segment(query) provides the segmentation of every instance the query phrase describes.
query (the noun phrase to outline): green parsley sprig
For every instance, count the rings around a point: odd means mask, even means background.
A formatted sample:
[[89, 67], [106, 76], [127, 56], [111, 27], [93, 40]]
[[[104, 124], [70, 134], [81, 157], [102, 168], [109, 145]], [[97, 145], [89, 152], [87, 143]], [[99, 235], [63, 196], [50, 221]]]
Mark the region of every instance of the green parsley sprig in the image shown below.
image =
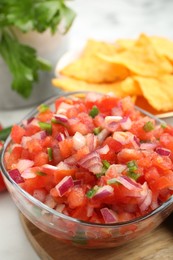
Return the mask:
[[[15, 0], [0, 0], [0, 54], [6, 63], [12, 75], [12, 89], [20, 94], [22, 97], [27, 98], [31, 95], [33, 83], [38, 81], [39, 77], [39, 70], [51, 70], [51, 65], [47, 61], [37, 56], [37, 53], [35, 49], [29, 46], [20, 43], [17, 37], [16, 37], [14, 28], [16, 28], [22, 32], [25, 33], [32, 31], [36, 31], [40, 33], [50, 29], [52, 33], [56, 32], [58, 27], [61, 27], [61, 33], [66, 33], [69, 29], [75, 17], [75, 13], [65, 4], [66, 0], [25, 0], [21, 1]], [[63, 23], [63, 30], [62, 28]]]

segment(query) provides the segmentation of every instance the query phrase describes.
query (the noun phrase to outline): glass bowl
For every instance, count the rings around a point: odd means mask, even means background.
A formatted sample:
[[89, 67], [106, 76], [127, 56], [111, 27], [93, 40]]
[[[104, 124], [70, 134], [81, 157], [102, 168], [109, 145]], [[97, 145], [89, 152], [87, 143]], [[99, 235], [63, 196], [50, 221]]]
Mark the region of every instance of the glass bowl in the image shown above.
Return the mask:
[[[26, 216], [26, 218], [43, 231], [63, 242], [83, 248], [107, 248], [116, 247], [135, 239], [151, 231], [162, 223], [165, 219], [173, 210], [173, 196], [172, 196], [160, 206], [146, 215], [129, 221], [116, 223], [116, 224], [96, 224], [78, 220], [58, 212], [55, 210], [50, 208], [32, 196], [24, 190], [17, 184], [14, 181], [9, 175], [5, 167], [4, 156], [6, 150], [12, 139], [8, 136], [1, 154], [1, 164], [2, 174], [7, 187], [14, 202], [22, 213]], [[47, 101], [43, 103], [48, 105], [51, 107], [56, 99], [62, 96], [68, 96], [83, 95], [87, 92], [69, 92], [71, 93], [60, 94], [47, 100]], [[35, 109], [25, 117], [24, 120], [35, 117], [34, 116], [39, 112]], [[139, 108], [136, 108], [143, 113], [155, 119], [159, 123], [163, 122], [152, 115]]]

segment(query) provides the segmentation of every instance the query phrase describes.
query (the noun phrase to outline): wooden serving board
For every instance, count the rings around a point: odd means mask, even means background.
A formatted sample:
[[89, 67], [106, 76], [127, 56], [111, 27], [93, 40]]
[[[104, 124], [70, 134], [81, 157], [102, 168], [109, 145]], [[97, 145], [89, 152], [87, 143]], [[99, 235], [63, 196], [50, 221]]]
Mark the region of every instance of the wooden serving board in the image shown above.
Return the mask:
[[60, 242], [55, 238], [47, 234], [39, 229], [29, 221], [20, 213], [21, 221], [27, 236], [36, 251], [42, 260], [92, 260], [96, 259], [103, 260], [164, 260], [173, 260], [173, 214], [168, 217], [161, 226], [156, 229], [152, 232], [140, 238], [122, 246], [116, 248], [106, 249], [82, 249], [64, 244]]

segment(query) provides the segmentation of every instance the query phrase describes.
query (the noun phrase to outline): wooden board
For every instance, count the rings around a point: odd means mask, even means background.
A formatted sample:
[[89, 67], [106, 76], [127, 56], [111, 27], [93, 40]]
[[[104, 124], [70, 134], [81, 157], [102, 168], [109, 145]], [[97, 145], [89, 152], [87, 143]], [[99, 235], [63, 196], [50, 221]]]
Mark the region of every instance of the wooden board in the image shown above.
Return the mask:
[[93, 249], [92, 250], [86, 249], [81, 249], [64, 244], [60, 243], [57, 239], [45, 233], [36, 227], [21, 214], [20, 215], [21, 221], [27, 236], [36, 251], [42, 260], [80, 260], [92, 260], [96, 259], [103, 260], [160, 260], [173, 260], [173, 214], [169, 216], [163, 224], [152, 232], [139, 239], [133, 241], [129, 243], [119, 247], [111, 249], [104, 249], [99, 250]]

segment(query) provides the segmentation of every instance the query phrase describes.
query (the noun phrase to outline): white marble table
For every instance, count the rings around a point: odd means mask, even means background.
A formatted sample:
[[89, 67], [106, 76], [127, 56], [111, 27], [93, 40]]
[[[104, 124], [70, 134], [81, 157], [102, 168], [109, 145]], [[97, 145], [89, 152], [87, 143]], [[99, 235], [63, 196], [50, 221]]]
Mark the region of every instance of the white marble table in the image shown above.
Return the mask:
[[[166, 36], [173, 39], [173, 18], [172, 14], [173, 6], [173, 1], [169, 0], [165, 1], [165, 0], [113, 0], [90, 0], [84, 1], [80, 0], [76, 0], [70, 3], [71, 5], [76, 11], [78, 15], [72, 28], [70, 34], [70, 49], [76, 49], [83, 45], [86, 39], [89, 38], [101, 39], [111, 41], [121, 37], [136, 37], [139, 33], [143, 32], [151, 34]], [[35, 260], [39, 259], [27, 239], [21, 226], [17, 210], [7, 192], [5, 192], [0, 194], [0, 233], [1, 237], [0, 246], [0, 259], [9, 260]], [[29, 112], [31, 108], [14, 111], [0, 111], [0, 121], [5, 127], [21, 120], [24, 115]]]

